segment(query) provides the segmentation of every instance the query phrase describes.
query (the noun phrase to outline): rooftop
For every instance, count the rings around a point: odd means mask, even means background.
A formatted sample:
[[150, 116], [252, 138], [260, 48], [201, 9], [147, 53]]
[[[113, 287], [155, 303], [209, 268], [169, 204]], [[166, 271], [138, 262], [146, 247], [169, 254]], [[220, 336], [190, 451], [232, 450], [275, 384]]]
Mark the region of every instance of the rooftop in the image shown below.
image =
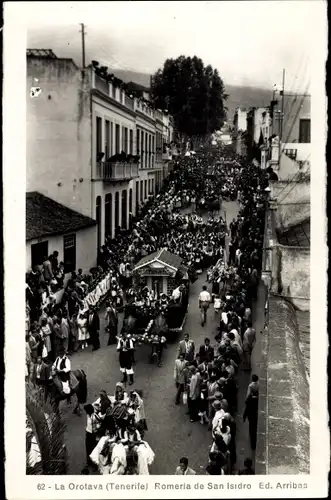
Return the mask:
[[43, 237], [76, 231], [96, 225], [96, 221], [65, 206], [45, 196], [38, 192], [30, 192], [26, 194], [26, 241]]
[[51, 59], [58, 59], [57, 57], [51, 49], [27, 49], [27, 56], [30, 57], [35, 57]]
[[146, 265], [154, 261], [157, 261], [166, 265], [172, 267], [177, 270], [183, 267], [181, 266], [182, 262], [182, 258], [170, 252], [163, 248], [163, 249], [154, 252], [149, 255], [144, 257], [139, 261], [135, 267], [137, 269]]
[[308, 247], [310, 246], [310, 217], [305, 220], [288, 228], [284, 231], [279, 234], [279, 243], [283, 245], [289, 246]]

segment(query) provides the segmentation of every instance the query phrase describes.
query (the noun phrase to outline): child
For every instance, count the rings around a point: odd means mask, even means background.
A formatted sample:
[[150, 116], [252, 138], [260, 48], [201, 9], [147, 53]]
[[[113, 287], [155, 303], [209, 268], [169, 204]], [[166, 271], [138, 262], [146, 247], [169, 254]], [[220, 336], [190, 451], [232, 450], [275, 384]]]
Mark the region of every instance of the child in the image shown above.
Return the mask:
[[221, 300], [219, 296], [220, 295], [215, 295], [214, 302], [214, 308], [215, 314], [219, 314], [219, 313], [221, 309]]

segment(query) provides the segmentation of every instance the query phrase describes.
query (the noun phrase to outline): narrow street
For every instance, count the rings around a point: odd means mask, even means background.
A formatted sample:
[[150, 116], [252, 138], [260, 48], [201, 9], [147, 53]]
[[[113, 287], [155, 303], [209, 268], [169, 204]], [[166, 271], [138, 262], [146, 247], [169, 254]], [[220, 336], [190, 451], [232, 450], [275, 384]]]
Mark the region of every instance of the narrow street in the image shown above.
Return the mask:
[[[150, 346], [138, 346], [136, 352], [135, 383], [132, 387], [143, 391], [149, 430], [146, 434], [146, 439], [155, 453], [155, 461], [151, 468], [151, 474], [173, 474], [180, 458], [184, 455], [188, 457], [190, 466], [199, 474], [204, 474], [208, 458], [208, 447], [212, 444], [211, 433], [199, 423], [191, 423], [183, 405], [178, 406], [174, 405], [175, 385], [173, 377], [174, 362], [176, 357], [177, 342], [182, 339], [183, 333], [164, 351], [163, 365], [160, 369], [155, 365], [148, 362]], [[72, 356], [72, 368], [83, 368], [87, 374], [88, 386], [88, 402], [93, 402], [98, 396], [100, 390], [105, 389], [109, 394], [113, 393], [116, 383], [121, 378], [116, 346], [107, 346], [107, 337], [104, 333], [104, 309], [100, 310], [101, 329], [101, 349], [93, 353], [90, 348]], [[217, 324], [212, 307], [209, 311], [206, 327], [201, 327], [199, 320], [198, 295], [206, 281], [205, 271], [190, 288], [190, 299], [187, 319], [184, 331], [188, 333], [198, 349], [208, 336], [213, 344]], [[62, 408], [66, 416], [67, 427], [66, 440], [69, 456], [69, 474], [79, 474], [85, 463], [85, 428], [86, 418], [84, 412], [81, 417], [71, 414], [72, 410], [63, 404]], [[239, 385], [238, 400], [239, 412], [237, 416], [237, 466], [242, 467], [245, 456], [252, 456], [249, 443], [248, 430], [248, 423], [244, 424], [242, 418], [245, 397], [250, 375], [241, 371], [238, 378]], [[263, 324], [264, 300], [262, 290], [260, 291], [254, 313], [255, 325], [258, 341]], [[238, 202], [225, 202], [223, 208], [226, 212], [227, 224], [238, 214]], [[257, 343], [253, 359], [253, 374], [258, 364], [258, 352], [259, 344]]]

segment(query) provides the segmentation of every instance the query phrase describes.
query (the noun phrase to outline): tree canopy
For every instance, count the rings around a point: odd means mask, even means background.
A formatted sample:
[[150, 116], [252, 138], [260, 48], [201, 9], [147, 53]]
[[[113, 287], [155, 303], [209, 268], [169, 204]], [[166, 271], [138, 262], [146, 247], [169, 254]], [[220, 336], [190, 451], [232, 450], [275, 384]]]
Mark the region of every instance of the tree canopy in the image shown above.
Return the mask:
[[196, 56], [192, 57], [181, 56], [176, 59], [166, 59], [163, 68], [158, 70], [152, 77], [151, 95], [155, 107], [162, 109], [167, 108], [169, 112], [174, 118], [176, 128], [180, 134], [190, 137], [204, 137], [221, 128], [226, 117], [226, 110], [224, 103], [227, 97], [225, 93], [223, 82], [217, 70], [209, 65], [205, 67], [202, 60]]

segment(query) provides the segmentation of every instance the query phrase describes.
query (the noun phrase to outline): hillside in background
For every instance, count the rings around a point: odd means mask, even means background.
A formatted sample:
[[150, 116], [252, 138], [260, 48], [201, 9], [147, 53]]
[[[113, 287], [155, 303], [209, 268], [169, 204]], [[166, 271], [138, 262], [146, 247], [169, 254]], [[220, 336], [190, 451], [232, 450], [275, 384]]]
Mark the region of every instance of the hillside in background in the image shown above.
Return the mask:
[[[272, 98], [272, 89], [255, 88], [246, 86], [230, 85], [225, 85], [225, 91], [229, 96], [226, 105], [228, 109], [228, 121], [232, 122], [235, 110], [239, 106], [246, 108], [253, 107], [261, 107], [268, 106]], [[114, 74], [119, 78], [126, 82], [132, 81], [146, 87], [150, 87], [150, 75], [143, 73], [125, 70], [119, 70], [113, 69]]]

